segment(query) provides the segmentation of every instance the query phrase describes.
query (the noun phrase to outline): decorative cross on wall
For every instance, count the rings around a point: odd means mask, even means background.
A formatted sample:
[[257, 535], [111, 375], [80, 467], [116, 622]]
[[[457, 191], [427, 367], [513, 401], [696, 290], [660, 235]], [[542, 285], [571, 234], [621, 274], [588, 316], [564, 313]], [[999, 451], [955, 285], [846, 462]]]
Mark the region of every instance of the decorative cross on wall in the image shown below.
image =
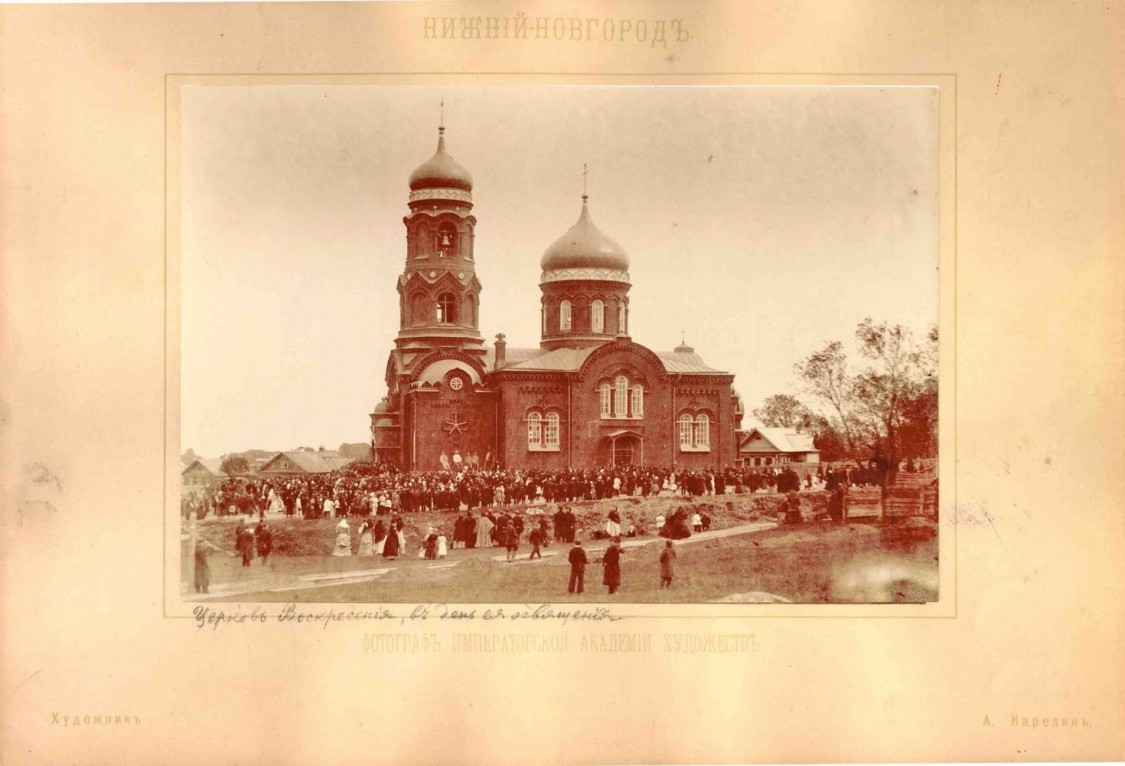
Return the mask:
[[463, 434], [463, 428], [467, 425], [467, 421], [461, 421], [459, 413], [455, 413], [451, 418], [445, 422], [444, 429], [451, 437], [455, 434]]

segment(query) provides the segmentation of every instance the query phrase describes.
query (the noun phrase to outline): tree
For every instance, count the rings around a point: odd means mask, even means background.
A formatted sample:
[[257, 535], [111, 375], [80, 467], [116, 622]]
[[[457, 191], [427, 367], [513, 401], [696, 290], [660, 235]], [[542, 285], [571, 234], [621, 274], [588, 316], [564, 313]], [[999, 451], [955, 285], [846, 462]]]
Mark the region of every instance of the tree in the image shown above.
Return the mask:
[[859, 450], [855, 426], [856, 422], [852, 392], [852, 382], [848, 372], [847, 358], [842, 343], [835, 341], [826, 344], [824, 348], [794, 366], [798, 376], [805, 381], [809, 393], [823, 404], [831, 416], [829, 420], [842, 439], [849, 455], [857, 457]]
[[786, 394], [775, 394], [765, 399], [761, 408], [754, 410], [752, 415], [766, 427], [795, 429], [803, 431], [810, 431], [815, 417], [814, 413], [793, 396]]
[[237, 476], [249, 473], [249, 465], [247, 460], [241, 456], [235, 455], [224, 458], [220, 466], [221, 472], [231, 476]]
[[[813, 400], [821, 406], [828, 426], [841, 438], [847, 455], [857, 460], [875, 457], [883, 459], [893, 472], [903, 457], [929, 457], [936, 454], [937, 394], [937, 329], [932, 327], [921, 347], [916, 343], [912, 333], [902, 326], [875, 322], [869, 317], [857, 326], [855, 334], [861, 368], [852, 373], [842, 342], [834, 341], [794, 366]], [[828, 430], [822, 428], [819, 433], [826, 447], [832, 442]]]
[[[852, 383], [860, 421], [870, 440], [894, 470], [902, 456], [902, 436], [913, 410], [924, 409], [923, 396], [928, 380], [932, 378], [936, 421], [936, 369], [929, 368], [930, 355], [916, 345], [912, 333], [900, 325], [876, 324], [868, 318], [857, 327], [856, 336], [860, 343], [859, 355], [868, 362]], [[929, 335], [935, 348], [932, 358], [936, 361], [936, 327]]]

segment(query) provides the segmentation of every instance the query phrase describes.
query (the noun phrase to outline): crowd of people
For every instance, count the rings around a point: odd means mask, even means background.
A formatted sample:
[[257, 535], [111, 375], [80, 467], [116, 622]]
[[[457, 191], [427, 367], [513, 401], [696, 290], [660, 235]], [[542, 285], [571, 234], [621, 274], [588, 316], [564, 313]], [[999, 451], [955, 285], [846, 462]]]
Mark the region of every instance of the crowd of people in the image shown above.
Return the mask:
[[[628, 466], [558, 472], [464, 468], [457, 472], [404, 473], [389, 465], [360, 464], [329, 474], [275, 478], [229, 478], [185, 500], [185, 515], [258, 515], [254, 528], [241, 520], [234, 533], [234, 547], [244, 566], [250, 566], [256, 555], [265, 565], [273, 550], [273, 532], [265, 520], [265, 512], [309, 519], [338, 518], [332, 556], [381, 556], [390, 560], [416, 553], [407, 549], [405, 516], [422, 511], [447, 511], [454, 515], [448, 529], [429, 526], [419, 537], [416, 556], [429, 560], [444, 559], [450, 550], [497, 547], [506, 549], [508, 563], [515, 560], [525, 535], [531, 550], [528, 558], [542, 558], [541, 549], [556, 543], [572, 546], [567, 556], [571, 569], [568, 592], [582, 594], [588, 558], [579, 538], [581, 524], [570, 503], [621, 497], [692, 496], [768, 491], [787, 494], [782, 524], [800, 521], [798, 490], [815, 488], [829, 491], [828, 516], [839, 519], [845, 486], [880, 485], [886, 480], [886, 468], [873, 462], [867, 465], [839, 464], [824, 465], [802, 476], [789, 467], [694, 471]], [[586, 529], [587, 536], [611, 541], [603, 557], [603, 583], [612, 595], [620, 586], [621, 538], [655, 533], [667, 539], [660, 556], [660, 588], [671, 587], [676, 557], [673, 542], [710, 529], [711, 519], [699, 506], [681, 506], [667, 516], [656, 515], [651, 530], [647, 520], [624, 517], [614, 507], [596, 530]], [[202, 548], [195, 549], [196, 591], [207, 594], [210, 574]], [[353, 551], [350, 519], [358, 524], [358, 549]], [[910, 472], [931, 469], [910, 462], [898, 469]], [[540, 508], [550, 502], [555, 510]]]
[[802, 487], [810, 489], [826, 480], [823, 469], [803, 477], [791, 468], [752, 468], [737, 466], [699, 471], [649, 466], [609, 466], [600, 468], [553, 471], [463, 468], [456, 472], [403, 472], [388, 464], [359, 463], [329, 474], [282, 477], [231, 477], [183, 498], [184, 516], [260, 515], [278, 513], [310, 519], [354, 515], [366, 516], [386, 512], [410, 514], [425, 511], [456, 511], [476, 508], [574, 503], [626, 496], [644, 497], [678, 495], [697, 497], [730, 493], [795, 491]]

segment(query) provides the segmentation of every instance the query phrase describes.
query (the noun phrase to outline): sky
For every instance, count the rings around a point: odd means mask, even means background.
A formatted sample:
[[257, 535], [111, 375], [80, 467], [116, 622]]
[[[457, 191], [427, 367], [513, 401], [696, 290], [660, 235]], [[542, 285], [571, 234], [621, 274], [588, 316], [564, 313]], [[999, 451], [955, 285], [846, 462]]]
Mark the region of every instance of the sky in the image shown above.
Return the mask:
[[276, 450], [369, 441], [369, 412], [386, 392], [383, 373], [399, 320], [396, 280], [404, 266], [409, 173], [434, 153], [442, 98], [448, 152], [473, 175], [477, 274], [482, 284], [480, 329], [487, 342], [504, 331], [510, 347], [539, 345], [539, 257], [578, 218], [586, 163], [592, 219], [630, 255], [630, 335], [658, 352], [673, 349], [684, 337], [710, 366], [732, 372], [748, 413], [772, 393], [801, 393], [792, 366], [833, 339], [849, 342], [864, 317], [903, 324], [921, 336], [938, 317], [937, 90], [925, 87], [655, 86], [189, 86], [183, 90], [181, 118], [181, 447], [209, 457], [254, 448]]

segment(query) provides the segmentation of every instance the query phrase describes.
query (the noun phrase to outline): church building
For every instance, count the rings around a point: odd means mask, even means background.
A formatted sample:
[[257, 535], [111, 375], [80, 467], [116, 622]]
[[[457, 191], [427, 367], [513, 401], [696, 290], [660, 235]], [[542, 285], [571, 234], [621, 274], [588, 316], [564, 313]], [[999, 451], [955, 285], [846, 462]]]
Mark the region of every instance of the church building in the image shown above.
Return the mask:
[[410, 174], [405, 267], [398, 279], [400, 327], [384, 373], [388, 392], [371, 415], [372, 445], [376, 460], [392, 462], [407, 470], [431, 471], [468, 465], [553, 470], [627, 464], [641, 464], [699, 469], [734, 464], [739, 458], [736, 434], [744, 414], [730, 374], [709, 366], [685, 343], [668, 352], [656, 352], [632, 340], [630, 321], [630, 260], [625, 250], [594, 224], [585, 193], [578, 219], [541, 257], [540, 346], [533, 348], [509, 348], [502, 332], [489, 347], [479, 333], [482, 285], [477, 277], [471, 174], [446, 152], [444, 128], [440, 126], [436, 153]]

